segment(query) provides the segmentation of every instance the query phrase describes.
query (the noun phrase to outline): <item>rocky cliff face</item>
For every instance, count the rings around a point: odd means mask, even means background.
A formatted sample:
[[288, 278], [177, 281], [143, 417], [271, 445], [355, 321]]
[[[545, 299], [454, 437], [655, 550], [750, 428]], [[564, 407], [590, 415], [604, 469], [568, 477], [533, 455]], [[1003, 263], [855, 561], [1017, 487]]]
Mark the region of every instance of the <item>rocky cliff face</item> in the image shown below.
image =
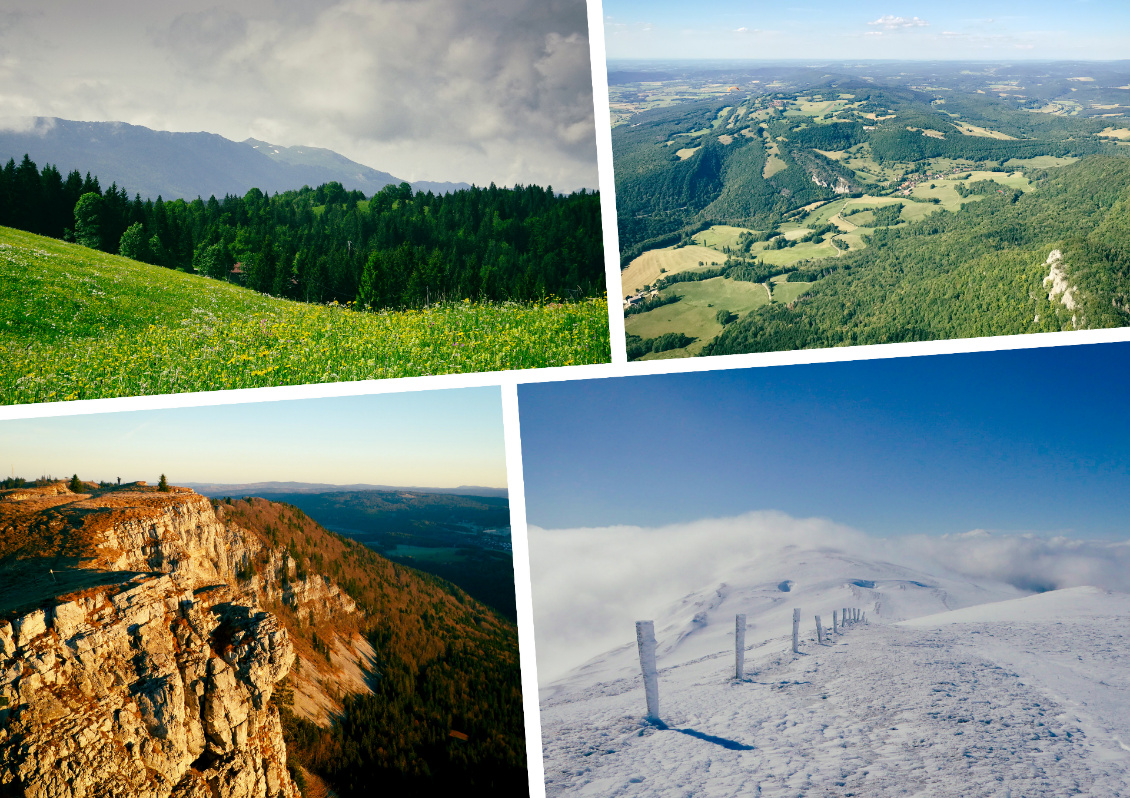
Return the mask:
[[[9, 588], [0, 611], [0, 794], [41, 798], [80, 798], [84, 796], [190, 796], [202, 798], [293, 798], [299, 794], [288, 773], [279, 712], [270, 700], [276, 684], [290, 672], [296, 653], [286, 629], [263, 605], [275, 600], [310, 618], [356, 611], [353, 602], [323, 576], [294, 580], [294, 563], [284, 551], [273, 550], [252, 533], [218, 517], [207, 499], [184, 489], [171, 494], [126, 489], [95, 497], [45, 489], [0, 494], [0, 537], [21, 541], [20, 546], [0, 547], [0, 581], [27, 580], [28, 589], [18, 602]], [[66, 569], [54, 569], [63, 553], [72, 555]], [[44, 591], [47, 574], [60, 591]], [[258, 574], [250, 576], [251, 562], [259, 562]]]

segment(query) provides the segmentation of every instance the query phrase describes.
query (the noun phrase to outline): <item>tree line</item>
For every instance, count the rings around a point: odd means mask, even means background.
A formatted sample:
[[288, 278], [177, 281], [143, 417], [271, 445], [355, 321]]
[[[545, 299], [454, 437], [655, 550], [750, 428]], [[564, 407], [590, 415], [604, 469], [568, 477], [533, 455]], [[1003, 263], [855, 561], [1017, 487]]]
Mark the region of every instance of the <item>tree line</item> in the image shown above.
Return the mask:
[[174, 201], [130, 199], [126, 189], [115, 184], [103, 189], [96, 177], [73, 171], [65, 177], [51, 164], [39, 170], [26, 154], [18, 165], [12, 158], [0, 173], [0, 225], [66, 240], [164, 267], [242, 283], [255, 290], [284, 298], [313, 302], [354, 302], [369, 308], [418, 307], [440, 299], [534, 300], [549, 297], [597, 296], [605, 290], [599, 193], [582, 190], [567, 196], [536, 186], [472, 188], [446, 194], [414, 192], [407, 183], [387, 186], [370, 199], [335, 182], [269, 195], [253, 188], [243, 196]]

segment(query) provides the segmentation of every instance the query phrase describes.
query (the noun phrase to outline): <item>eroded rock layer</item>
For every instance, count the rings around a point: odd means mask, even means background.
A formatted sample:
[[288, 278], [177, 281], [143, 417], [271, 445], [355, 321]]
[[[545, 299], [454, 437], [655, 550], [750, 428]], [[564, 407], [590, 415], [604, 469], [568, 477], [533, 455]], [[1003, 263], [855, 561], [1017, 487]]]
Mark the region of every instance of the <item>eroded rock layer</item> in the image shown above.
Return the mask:
[[262, 604], [277, 601], [310, 618], [357, 611], [352, 601], [324, 576], [295, 579], [294, 564], [285, 551], [271, 549], [255, 535], [218, 517], [208, 499], [182, 489], [163, 494], [141, 486], [91, 496], [53, 488], [0, 492], [0, 581], [5, 581], [0, 624], [0, 794], [44, 798], [112, 796], [239, 798], [295, 798], [299, 794], [289, 775], [278, 709], [270, 701], [276, 685], [291, 670], [296, 652], [286, 629]]

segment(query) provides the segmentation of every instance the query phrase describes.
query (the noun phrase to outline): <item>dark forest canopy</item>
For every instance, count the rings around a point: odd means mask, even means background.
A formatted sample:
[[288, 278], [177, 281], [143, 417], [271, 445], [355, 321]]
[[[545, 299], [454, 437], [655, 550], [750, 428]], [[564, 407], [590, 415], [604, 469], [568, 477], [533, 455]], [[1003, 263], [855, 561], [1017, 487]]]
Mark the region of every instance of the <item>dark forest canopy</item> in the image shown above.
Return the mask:
[[601, 295], [605, 289], [599, 194], [583, 190], [568, 196], [556, 195], [550, 187], [472, 188], [447, 194], [413, 193], [408, 183], [386, 187], [371, 198], [333, 183], [268, 196], [254, 188], [243, 196], [174, 201], [130, 199], [126, 189], [115, 184], [103, 190], [96, 177], [74, 171], [65, 177], [51, 164], [41, 170], [26, 155], [20, 164], [11, 159], [0, 173], [0, 224], [82, 244], [150, 263], [222, 279], [237, 279], [250, 288], [276, 296], [311, 302], [354, 302], [369, 309], [415, 307], [439, 300], [484, 299], [500, 301]]

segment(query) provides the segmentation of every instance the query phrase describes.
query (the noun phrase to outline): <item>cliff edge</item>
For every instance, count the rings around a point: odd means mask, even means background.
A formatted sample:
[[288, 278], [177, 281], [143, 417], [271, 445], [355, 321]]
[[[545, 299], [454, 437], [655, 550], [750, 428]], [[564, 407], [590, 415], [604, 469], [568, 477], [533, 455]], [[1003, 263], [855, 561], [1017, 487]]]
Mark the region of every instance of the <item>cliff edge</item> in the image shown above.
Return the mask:
[[279, 618], [263, 606], [280, 606], [308, 618], [356, 613], [354, 602], [326, 577], [297, 575], [290, 555], [217, 514], [209, 500], [181, 487], [163, 493], [142, 483], [76, 493], [61, 484], [0, 492], [0, 795], [45, 798], [116, 796], [227, 798], [297, 798], [299, 793], [288, 771], [279, 710], [271, 701], [277, 683], [289, 673], [296, 659], [295, 645]]

